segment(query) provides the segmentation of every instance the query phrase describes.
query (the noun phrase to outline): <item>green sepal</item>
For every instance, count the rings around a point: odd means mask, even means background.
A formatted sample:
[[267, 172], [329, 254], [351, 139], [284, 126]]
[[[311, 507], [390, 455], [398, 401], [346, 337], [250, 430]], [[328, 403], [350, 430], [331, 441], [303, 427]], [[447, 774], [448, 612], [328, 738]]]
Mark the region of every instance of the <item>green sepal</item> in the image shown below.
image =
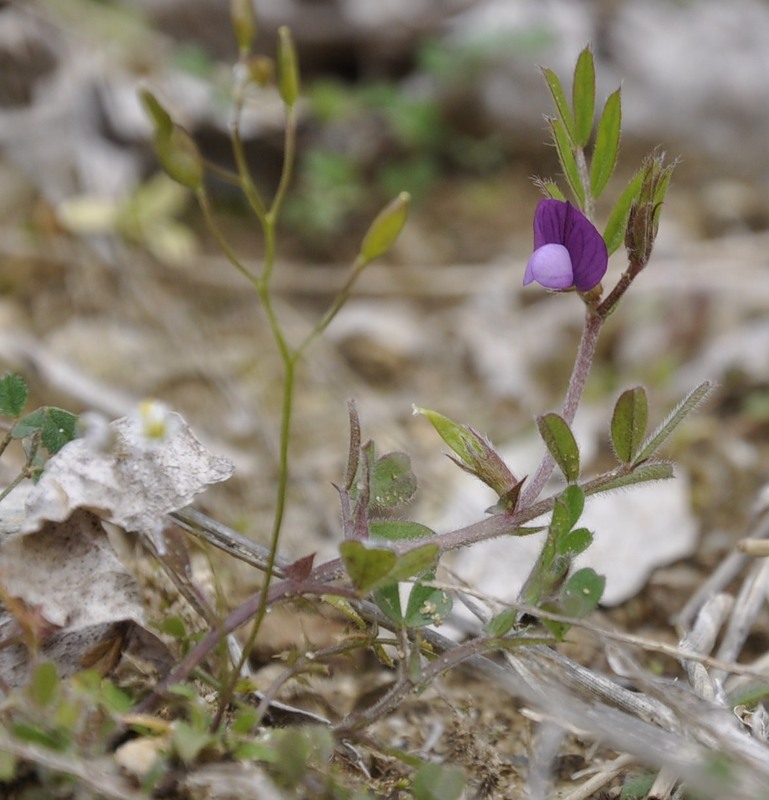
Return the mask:
[[592, 154], [590, 172], [591, 193], [594, 198], [599, 197], [608, 183], [616, 165], [619, 151], [621, 128], [621, 90], [618, 89], [608, 97], [598, 124], [595, 143]]
[[592, 52], [590, 47], [585, 47], [580, 54], [575, 68], [572, 91], [572, 102], [574, 118], [574, 137], [576, 147], [583, 148], [587, 145], [592, 131], [595, 108], [595, 66]]
[[546, 445], [548, 450], [563, 474], [568, 483], [573, 483], [578, 479], [580, 466], [579, 451], [575, 438], [568, 424], [561, 416], [554, 412], [550, 412], [537, 418], [537, 425], [541, 436]]
[[557, 184], [551, 179], [536, 179], [535, 183], [546, 196], [551, 199], [555, 199], [564, 202], [567, 200], [566, 196]]
[[613, 448], [617, 457], [622, 463], [629, 464], [633, 461], [643, 442], [647, 427], [648, 419], [648, 404], [646, 392], [643, 387], [639, 386], [623, 391], [615, 405], [611, 422], [611, 439]]

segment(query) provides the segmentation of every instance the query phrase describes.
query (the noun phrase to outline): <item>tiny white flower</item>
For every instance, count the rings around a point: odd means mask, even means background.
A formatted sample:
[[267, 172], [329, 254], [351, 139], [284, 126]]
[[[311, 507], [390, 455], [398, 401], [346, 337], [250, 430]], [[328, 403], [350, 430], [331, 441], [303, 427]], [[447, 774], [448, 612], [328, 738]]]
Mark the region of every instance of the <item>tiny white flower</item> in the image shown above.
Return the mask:
[[148, 399], [141, 402], [132, 416], [140, 437], [147, 448], [152, 449], [157, 448], [174, 436], [179, 429], [181, 419], [164, 403], [155, 399]]

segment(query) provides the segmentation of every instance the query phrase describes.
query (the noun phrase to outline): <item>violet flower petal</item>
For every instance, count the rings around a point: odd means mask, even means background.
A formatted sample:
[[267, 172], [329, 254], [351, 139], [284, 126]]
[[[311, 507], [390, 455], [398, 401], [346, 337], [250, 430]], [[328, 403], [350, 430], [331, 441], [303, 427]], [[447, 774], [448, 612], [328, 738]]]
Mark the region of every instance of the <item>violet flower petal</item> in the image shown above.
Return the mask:
[[595, 287], [602, 280], [608, 265], [608, 254], [606, 246], [601, 235], [589, 220], [577, 209], [568, 202], [551, 199], [544, 199], [538, 204], [534, 219], [534, 251], [548, 244], [558, 244], [564, 246], [569, 252], [571, 258], [573, 273], [573, 284], [580, 291], [585, 292]]
[[565, 289], [571, 287], [574, 283], [574, 278], [571, 257], [567, 248], [559, 244], [546, 244], [534, 251], [527, 263], [524, 278], [524, 285], [536, 281], [546, 288], [553, 289]]

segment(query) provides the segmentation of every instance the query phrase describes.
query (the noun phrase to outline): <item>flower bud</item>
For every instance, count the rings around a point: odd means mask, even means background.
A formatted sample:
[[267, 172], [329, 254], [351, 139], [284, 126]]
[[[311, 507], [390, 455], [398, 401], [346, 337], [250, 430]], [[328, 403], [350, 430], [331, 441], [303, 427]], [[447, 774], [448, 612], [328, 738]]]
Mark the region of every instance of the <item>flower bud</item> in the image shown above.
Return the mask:
[[642, 184], [637, 201], [631, 206], [625, 236], [625, 245], [631, 260], [635, 262], [642, 269], [649, 261], [657, 234], [661, 209], [669, 184], [675, 164], [664, 165], [665, 154], [655, 150], [644, 160]]

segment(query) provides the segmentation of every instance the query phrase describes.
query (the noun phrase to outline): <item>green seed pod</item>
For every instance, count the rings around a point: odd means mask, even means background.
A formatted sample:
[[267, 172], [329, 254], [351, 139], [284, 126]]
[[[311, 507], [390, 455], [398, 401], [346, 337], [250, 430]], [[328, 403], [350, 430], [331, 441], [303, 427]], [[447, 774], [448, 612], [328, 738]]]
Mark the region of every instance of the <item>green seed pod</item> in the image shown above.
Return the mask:
[[168, 135], [156, 135], [154, 142], [155, 152], [162, 167], [171, 178], [180, 184], [194, 191], [202, 187], [203, 179], [203, 162], [196, 143], [189, 133], [179, 126], [174, 125]]
[[241, 55], [245, 55], [249, 53], [256, 35], [256, 18], [252, 0], [230, 0], [230, 13], [233, 30], [239, 49]]
[[147, 113], [151, 120], [156, 136], [169, 136], [173, 126], [172, 118], [153, 93], [146, 88], [140, 90], [140, 99]]
[[278, 55], [279, 77], [279, 91], [284, 103], [289, 107], [293, 107], [298, 99], [300, 89], [298, 61], [295, 46], [290, 31], [286, 26], [279, 27]]
[[406, 222], [410, 197], [409, 193], [403, 191], [392, 201], [375, 217], [363, 239], [360, 251], [360, 257], [364, 263], [368, 263], [389, 251], [397, 239]]

